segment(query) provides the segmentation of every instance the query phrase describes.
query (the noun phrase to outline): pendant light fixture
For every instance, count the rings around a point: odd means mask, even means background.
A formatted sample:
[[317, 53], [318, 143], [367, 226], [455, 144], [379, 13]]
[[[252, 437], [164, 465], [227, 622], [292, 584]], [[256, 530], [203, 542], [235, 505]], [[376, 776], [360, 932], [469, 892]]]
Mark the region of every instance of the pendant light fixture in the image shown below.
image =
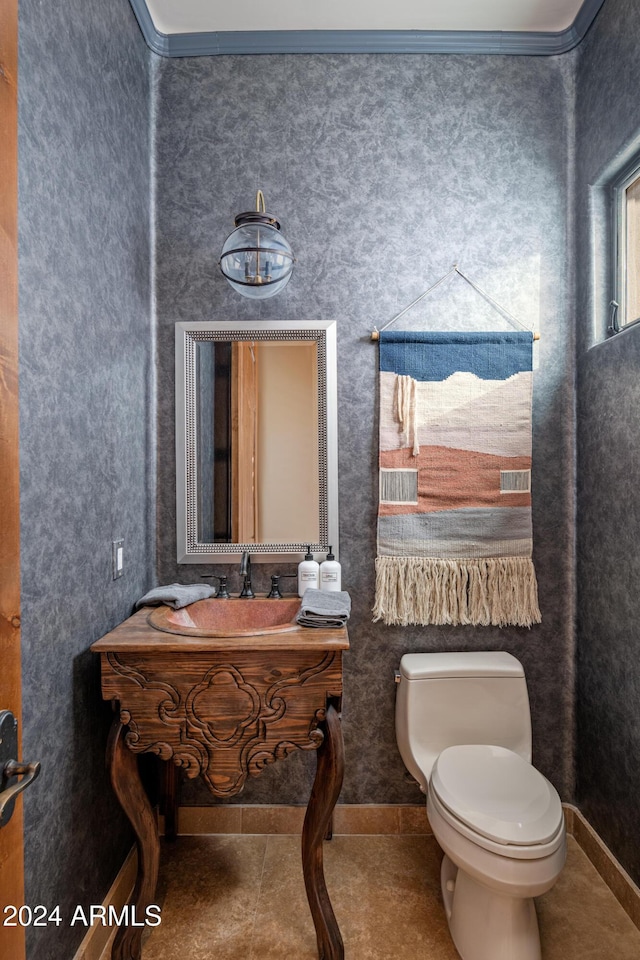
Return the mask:
[[256, 210], [239, 214], [235, 218], [235, 230], [225, 239], [219, 262], [220, 270], [234, 290], [246, 297], [257, 299], [266, 299], [280, 292], [287, 284], [293, 271], [294, 257], [290, 245], [280, 232], [280, 224], [276, 218], [266, 213], [264, 195], [259, 189], [256, 196]]

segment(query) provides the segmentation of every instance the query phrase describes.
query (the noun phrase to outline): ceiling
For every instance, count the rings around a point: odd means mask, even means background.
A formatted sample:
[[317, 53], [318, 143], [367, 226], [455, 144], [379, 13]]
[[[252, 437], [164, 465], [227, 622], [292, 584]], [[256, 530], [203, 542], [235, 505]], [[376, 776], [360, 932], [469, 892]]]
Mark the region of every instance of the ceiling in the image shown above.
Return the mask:
[[147, 0], [147, 6], [157, 30], [165, 34], [200, 32], [255, 30], [336, 30], [341, 29], [483, 31], [563, 31], [573, 23], [584, 0], [429, 0], [394, 0], [393, 4], [384, 0], [323, 0], [322, 4], [309, 0], [281, 0], [267, 4], [262, 0], [235, 0], [231, 3], [213, 3], [209, 0]]
[[604, 0], [393, 0], [322, 0], [276, 0], [270, 4], [260, 0], [233, 0], [232, 4], [205, 0], [130, 0], [150, 47], [165, 56], [179, 56], [224, 53], [321, 52], [457, 52], [547, 54], [564, 52], [581, 41]]

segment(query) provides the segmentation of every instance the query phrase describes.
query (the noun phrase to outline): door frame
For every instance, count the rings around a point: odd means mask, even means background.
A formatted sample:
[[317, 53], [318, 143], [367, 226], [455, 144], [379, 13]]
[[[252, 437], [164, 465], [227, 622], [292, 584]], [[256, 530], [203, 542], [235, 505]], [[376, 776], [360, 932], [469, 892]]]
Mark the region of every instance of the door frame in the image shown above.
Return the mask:
[[[20, 589], [19, 463], [18, 364], [18, 177], [17, 136], [18, 0], [0, 0], [0, 186], [0, 345], [0, 522], [2, 526], [0, 540], [0, 709], [10, 709], [21, 724]], [[0, 954], [21, 960], [25, 957], [24, 928], [3, 926], [4, 907], [11, 904], [18, 906], [24, 903], [24, 877], [22, 801], [19, 797], [12, 819], [0, 831]]]

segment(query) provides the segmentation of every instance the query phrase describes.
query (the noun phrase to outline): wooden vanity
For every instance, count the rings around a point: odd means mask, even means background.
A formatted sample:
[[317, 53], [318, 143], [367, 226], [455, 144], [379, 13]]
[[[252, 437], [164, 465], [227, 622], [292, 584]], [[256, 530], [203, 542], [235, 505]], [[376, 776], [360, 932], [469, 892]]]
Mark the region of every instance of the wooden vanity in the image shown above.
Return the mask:
[[[102, 697], [113, 702], [116, 713], [106, 750], [112, 786], [136, 834], [139, 858], [138, 876], [131, 902], [138, 918], [144, 917], [146, 906], [154, 902], [160, 849], [156, 818], [139, 776], [136, 754], [151, 752], [183, 769], [189, 778], [202, 776], [214, 795], [225, 799], [241, 792], [248, 776], [257, 776], [266, 765], [284, 758], [295, 749], [317, 751], [317, 769], [302, 831], [302, 855], [305, 886], [316, 931], [319, 960], [343, 960], [344, 948], [324, 880], [322, 846], [342, 784], [344, 759], [340, 717], [342, 686], [342, 652], [349, 647], [347, 629], [312, 629], [300, 627], [261, 636], [206, 637], [165, 634], [149, 624], [150, 608], [144, 608], [91, 646], [101, 657]], [[142, 927], [121, 927], [112, 947], [112, 960], [140, 960]], [[253, 601], [216, 601], [222, 604]]]

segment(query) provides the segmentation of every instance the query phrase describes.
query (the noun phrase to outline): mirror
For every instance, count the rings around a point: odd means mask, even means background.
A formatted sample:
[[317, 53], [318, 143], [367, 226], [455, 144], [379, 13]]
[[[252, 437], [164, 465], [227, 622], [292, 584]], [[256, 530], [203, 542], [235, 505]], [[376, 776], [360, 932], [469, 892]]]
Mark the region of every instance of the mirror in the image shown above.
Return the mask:
[[336, 326], [334, 322], [205, 322], [176, 324], [176, 438], [178, 563], [223, 562], [231, 555], [249, 551], [255, 561], [298, 561], [310, 543], [313, 553], [325, 553], [330, 544], [338, 555], [337, 469]]

